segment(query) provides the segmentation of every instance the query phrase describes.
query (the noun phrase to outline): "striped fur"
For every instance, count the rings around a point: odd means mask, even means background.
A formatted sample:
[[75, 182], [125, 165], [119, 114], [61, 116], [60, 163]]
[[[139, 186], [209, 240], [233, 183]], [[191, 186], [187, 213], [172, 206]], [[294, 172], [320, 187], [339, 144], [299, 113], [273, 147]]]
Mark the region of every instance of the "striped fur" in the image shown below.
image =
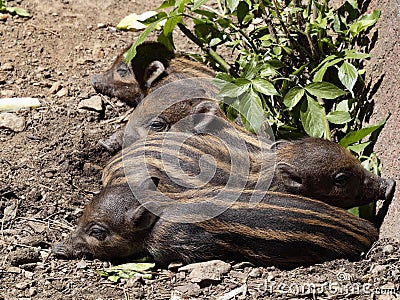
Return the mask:
[[[142, 206], [128, 191], [125, 183], [113, 192], [114, 187], [106, 188], [87, 206], [75, 232], [63, 242], [54, 246], [53, 251], [57, 255], [69, 258], [82, 256], [109, 259], [150, 255], [159, 266], [166, 266], [172, 262], [188, 263], [216, 259], [240, 261], [248, 261], [261, 266], [273, 265], [282, 268], [290, 268], [318, 263], [338, 258], [359, 259], [360, 255], [368, 250], [378, 237], [377, 229], [369, 222], [356, 217], [343, 210], [309, 198], [276, 192], [264, 192], [249, 190], [239, 191], [235, 189], [228, 191], [233, 194], [238, 193], [238, 201], [229, 206], [225, 199], [218, 196], [220, 192], [219, 187], [203, 190], [190, 190], [180, 193], [164, 194], [173, 200], [174, 205], [165, 202], [158, 206], [158, 216], [144, 208], [156, 205], [159, 194], [154, 191], [148, 191], [147, 200]], [[223, 212], [213, 218], [194, 223], [182, 223], [190, 222], [192, 217], [198, 217], [195, 212], [206, 215], [214, 209], [220, 210], [221, 206]], [[101, 227], [106, 236], [100, 240], [93, 235], [92, 226]], [[260, 194], [262, 202], [255, 204], [248, 204], [249, 200], [254, 193]]]

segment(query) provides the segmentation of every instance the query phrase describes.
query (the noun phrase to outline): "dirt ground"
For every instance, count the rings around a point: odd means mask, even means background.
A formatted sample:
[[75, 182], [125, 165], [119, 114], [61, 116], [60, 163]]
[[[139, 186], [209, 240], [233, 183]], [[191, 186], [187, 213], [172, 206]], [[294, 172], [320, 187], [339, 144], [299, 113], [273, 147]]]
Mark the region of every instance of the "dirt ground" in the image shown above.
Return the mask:
[[[84, 260], [57, 260], [51, 253], [51, 246], [74, 228], [81, 209], [100, 189], [100, 173], [110, 155], [98, 147], [97, 141], [117, 130], [128, 107], [114, 99], [103, 97], [104, 110], [100, 112], [77, 109], [80, 102], [96, 95], [90, 84], [90, 75], [106, 70], [117, 53], [135, 39], [136, 33], [115, 31], [114, 26], [129, 12], [142, 12], [157, 6], [162, 1], [117, 1], [19, 0], [8, 4], [23, 7], [31, 13], [32, 18], [26, 19], [9, 16], [0, 22], [0, 98], [15, 97], [38, 97], [42, 106], [34, 110], [23, 110], [13, 114], [26, 120], [21, 133], [0, 128], [0, 299], [247, 299], [276, 299], [299, 298], [330, 299], [348, 298], [361, 299], [391, 299], [400, 295], [400, 262], [399, 197], [397, 193], [381, 233], [382, 239], [358, 263], [340, 260], [284, 272], [274, 268], [261, 268], [247, 264], [232, 264], [231, 270], [218, 281], [204, 286], [193, 283], [185, 272], [159, 271], [153, 280], [126, 280], [116, 284], [99, 277], [95, 270], [109, 266], [109, 262]], [[374, 83], [382, 77], [380, 89], [372, 96], [377, 105], [374, 120], [380, 120], [390, 109], [392, 116], [379, 141], [377, 148], [385, 166], [383, 172], [385, 176], [399, 180], [399, 101], [397, 97], [400, 60], [399, 37], [400, 4], [392, 0], [372, 1], [369, 7], [380, 7], [384, 12], [379, 24], [379, 37], [367, 72]], [[178, 43], [179, 49], [190, 50], [191, 46], [181, 38]]]

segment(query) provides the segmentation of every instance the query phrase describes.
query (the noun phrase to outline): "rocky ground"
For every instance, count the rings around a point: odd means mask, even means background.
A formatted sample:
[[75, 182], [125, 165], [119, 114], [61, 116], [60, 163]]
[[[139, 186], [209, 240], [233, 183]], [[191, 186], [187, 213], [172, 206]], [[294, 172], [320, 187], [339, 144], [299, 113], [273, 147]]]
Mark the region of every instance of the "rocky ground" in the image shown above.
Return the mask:
[[[2, 15], [0, 23], [0, 98], [15, 97], [37, 97], [42, 106], [34, 110], [23, 110], [1, 118], [11, 120], [7, 126], [13, 129], [0, 129], [0, 299], [239, 299], [278, 299], [295, 298], [334, 299], [347, 297], [358, 299], [390, 299], [400, 296], [400, 243], [394, 239], [400, 237], [398, 222], [399, 216], [399, 200], [396, 196], [383, 229], [381, 240], [358, 263], [339, 260], [306, 268], [284, 271], [273, 268], [261, 268], [247, 264], [230, 264], [216, 262], [210, 275], [197, 265], [194, 270], [157, 270], [152, 280], [136, 278], [115, 283], [100, 277], [95, 271], [109, 266], [109, 262], [84, 260], [60, 261], [51, 255], [51, 245], [60, 240], [73, 229], [82, 208], [100, 189], [100, 173], [110, 156], [97, 146], [97, 141], [107, 136], [120, 126], [128, 107], [114, 99], [97, 96], [90, 84], [90, 76], [105, 70], [117, 54], [134, 39], [137, 33], [115, 31], [115, 24], [130, 12], [142, 12], [157, 6], [162, 1], [113, 1], [23, 0], [8, 3], [26, 8], [33, 17], [29, 19]], [[399, 102], [397, 98], [399, 56], [399, 4], [394, 1], [384, 1], [369, 4], [374, 8], [382, 4], [383, 16], [379, 24], [379, 38], [374, 50], [375, 56], [369, 66], [369, 76], [374, 82], [384, 75], [380, 88], [374, 96], [377, 110], [374, 117], [378, 121], [389, 109], [393, 114], [379, 141], [378, 149], [385, 166], [384, 175], [398, 179], [399, 169]], [[178, 38], [178, 47], [187, 51], [194, 50], [183, 38]], [[101, 105], [93, 110], [83, 109], [88, 100]]]

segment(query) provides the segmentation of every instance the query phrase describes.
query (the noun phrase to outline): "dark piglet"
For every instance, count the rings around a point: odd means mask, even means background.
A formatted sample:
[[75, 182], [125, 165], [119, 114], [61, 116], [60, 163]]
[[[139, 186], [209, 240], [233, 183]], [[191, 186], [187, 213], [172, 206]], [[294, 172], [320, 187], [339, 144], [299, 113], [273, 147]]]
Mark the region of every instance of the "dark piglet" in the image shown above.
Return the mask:
[[[181, 112], [189, 111], [189, 117], [174, 123], [170, 128], [165, 127], [166, 133], [157, 132], [150, 127], [145, 131], [133, 130], [140, 127], [135, 125], [125, 135], [126, 146], [120, 155], [111, 160], [104, 173], [103, 182], [119, 179], [112, 170], [120, 170], [121, 174], [126, 175], [133, 186], [138, 186], [147, 177], [158, 177], [160, 181], [158, 187], [162, 192], [180, 192], [186, 189], [188, 185], [181, 184], [183, 178], [199, 178], [199, 182], [194, 187], [206, 184], [209, 179], [209, 186], [225, 186], [234, 176], [240, 181], [235, 183], [236, 188], [254, 188], [264, 190], [269, 190], [301, 195], [322, 201], [334, 206], [345, 208], [360, 206], [380, 199], [390, 201], [395, 187], [395, 181], [377, 176], [363, 168], [358, 160], [353, 157], [348, 150], [333, 142], [316, 138], [306, 138], [292, 142], [284, 141], [273, 144], [267, 139], [250, 133], [243, 128], [228, 121], [215, 102], [200, 98], [179, 102]], [[202, 182], [199, 176], [201, 172], [200, 159], [206, 155], [213, 155], [216, 167], [213, 177], [207, 176]], [[165, 125], [158, 124], [158, 129], [169, 124], [163, 116], [162, 120], [154, 121]], [[211, 170], [213, 165], [203, 160], [206, 170]], [[134, 134], [144, 134], [149, 134], [143, 141]], [[146, 168], [150, 169], [149, 174], [143, 172]], [[167, 170], [165, 166], [171, 166], [171, 170]], [[174, 110], [174, 105], [168, 109]], [[131, 139], [138, 142], [131, 143]]]
[[357, 260], [363, 252], [367, 251], [378, 238], [377, 230], [371, 223], [354, 216], [343, 210], [308, 198], [274, 192], [264, 192], [260, 195], [263, 201], [255, 205], [249, 205], [248, 200], [255, 191], [245, 190], [240, 193], [239, 200], [219, 215], [191, 224], [191, 218], [195, 217], [193, 211], [202, 212], [206, 217], [208, 212], [226, 205], [223, 199], [218, 199], [219, 190], [201, 190], [169, 195], [176, 203], [180, 204], [179, 209], [172, 205], [160, 206], [151, 212], [146, 208], [157, 203], [158, 192], [149, 191], [148, 196], [149, 202], [142, 204], [135, 199], [126, 184], [122, 184], [117, 189], [105, 187], [86, 207], [75, 231], [64, 241], [55, 245], [52, 252], [62, 258], [93, 257], [112, 260], [150, 255], [158, 265], [164, 267], [173, 262], [191, 263], [213, 259], [248, 261], [261, 266], [276, 266], [282, 268], [290, 268], [318, 263], [339, 258]]
[[157, 42], [148, 42], [138, 46], [136, 55], [128, 66], [124, 61], [124, 54], [129, 48], [127, 48], [116, 58], [111, 67], [104, 73], [92, 76], [92, 85], [97, 92], [112, 97], [116, 97], [130, 105], [135, 107], [149, 93], [156, 88], [179, 79], [195, 77], [213, 77], [214, 73], [211, 69], [185, 56], [173, 53], [162, 44]]

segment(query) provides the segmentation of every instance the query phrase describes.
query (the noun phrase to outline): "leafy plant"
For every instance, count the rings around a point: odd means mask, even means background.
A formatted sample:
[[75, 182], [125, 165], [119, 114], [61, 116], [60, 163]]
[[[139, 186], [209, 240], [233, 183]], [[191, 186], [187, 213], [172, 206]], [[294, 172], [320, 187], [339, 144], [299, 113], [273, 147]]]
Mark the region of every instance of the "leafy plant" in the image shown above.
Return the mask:
[[127, 279], [131, 278], [135, 276], [140, 276], [146, 279], [152, 279], [152, 270], [155, 265], [154, 263], [140, 262], [134, 263], [128, 263], [115, 266], [96, 271], [100, 276], [104, 277], [113, 282], [118, 282], [122, 278]]
[[[367, 32], [378, 20], [380, 12], [376, 10], [369, 14], [364, 14], [361, 0], [348, 0], [337, 9], [330, 7], [327, 0], [290, 1], [280, 0], [165, 0], [158, 10], [158, 14], [144, 21], [147, 27], [126, 54], [127, 63], [136, 55], [136, 46], [142, 43], [160, 22], [165, 21], [165, 25], [158, 35], [158, 40], [170, 48], [174, 48], [172, 31], [177, 27], [190, 39], [204, 51], [196, 58], [208, 63], [218, 72], [214, 83], [221, 89], [222, 106], [229, 117], [233, 119], [240, 115], [244, 124], [249, 130], [257, 131], [265, 116], [277, 137], [290, 139], [307, 135], [329, 139], [338, 142], [356, 155], [367, 169], [379, 174], [381, 166], [379, 160], [373, 152], [373, 146], [388, 117], [375, 126], [364, 127], [371, 113], [371, 105], [366, 99], [367, 92], [363, 64], [370, 56], [368, 52], [371, 43], [368, 38]], [[226, 48], [230, 48], [234, 61], [227, 54]]]
[[5, 13], [16, 14], [22, 17], [30, 17], [30, 14], [25, 10], [21, 8], [7, 6], [7, 1], [5, 0], [0, 0], [0, 13]]

